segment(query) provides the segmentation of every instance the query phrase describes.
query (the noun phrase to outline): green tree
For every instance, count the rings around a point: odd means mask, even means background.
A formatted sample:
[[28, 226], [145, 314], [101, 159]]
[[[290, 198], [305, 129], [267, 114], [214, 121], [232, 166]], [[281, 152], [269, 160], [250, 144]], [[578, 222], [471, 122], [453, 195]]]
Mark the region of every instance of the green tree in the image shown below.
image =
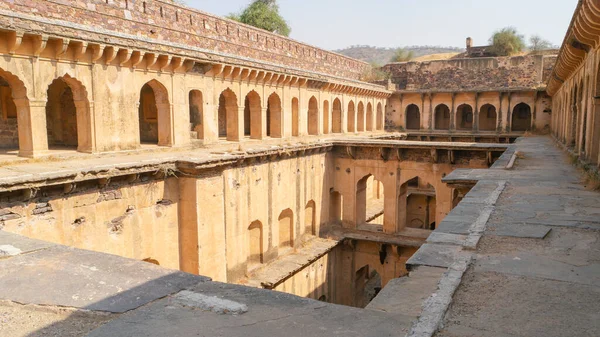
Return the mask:
[[507, 27], [495, 32], [490, 39], [491, 51], [499, 56], [507, 56], [515, 54], [521, 52], [525, 47], [524, 39], [523, 35], [518, 34], [517, 30], [512, 27]]
[[549, 41], [542, 38], [541, 36], [537, 35], [532, 35], [529, 40], [530, 44], [529, 49], [532, 51], [540, 51], [545, 50], [552, 49], [552, 45]]
[[409, 61], [414, 58], [414, 52], [410, 50], [407, 50], [403, 48], [397, 48], [394, 53], [393, 58], [392, 56], [391, 62], [405, 62]]
[[276, 0], [254, 0], [249, 6], [239, 13], [232, 13], [227, 16], [227, 18], [281, 35], [289, 36], [291, 30], [286, 21], [282, 17], [279, 12], [279, 7], [276, 2]]

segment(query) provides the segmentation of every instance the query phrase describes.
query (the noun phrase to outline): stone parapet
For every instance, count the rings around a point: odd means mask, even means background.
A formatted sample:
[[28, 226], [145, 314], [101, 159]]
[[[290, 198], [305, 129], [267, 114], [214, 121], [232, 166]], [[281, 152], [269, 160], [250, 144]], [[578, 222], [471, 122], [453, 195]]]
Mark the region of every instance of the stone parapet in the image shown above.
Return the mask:
[[[28, 22], [24, 27], [49, 34], [55, 34], [69, 38], [88, 41], [97, 38], [105, 42], [122, 39], [133, 45], [139, 44], [148, 49], [156, 49], [160, 51], [177, 46], [185, 46], [195, 50], [196, 57], [204, 56], [208, 60], [217, 60], [225, 58], [245, 60], [253, 60], [278, 65], [283, 68], [300, 69], [308, 71], [357, 80], [368, 64], [339, 54], [327, 51], [278, 35], [167, 1], [96, 0], [92, 1], [55, 1], [25, 0], [0, 3], [3, 16], [13, 16], [14, 24], [19, 24], [19, 18], [25, 15], [36, 23]], [[100, 36], [101, 33], [112, 33], [111, 37]], [[88, 29], [76, 28], [80, 25]]]

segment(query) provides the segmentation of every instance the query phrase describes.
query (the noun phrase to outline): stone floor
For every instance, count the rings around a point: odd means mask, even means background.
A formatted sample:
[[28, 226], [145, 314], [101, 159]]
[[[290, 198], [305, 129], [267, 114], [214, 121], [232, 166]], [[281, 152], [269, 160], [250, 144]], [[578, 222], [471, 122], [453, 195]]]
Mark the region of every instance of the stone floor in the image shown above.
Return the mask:
[[[427, 245], [428, 254], [420, 254], [421, 265], [451, 265], [459, 256], [473, 258], [452, 298], [452, 302], [442, 322], [442, 328], [435, 337], [479, 337], [600, 336], [600, 193], [588, 190], [583, 186], [581, 173], [568, 162], [568, 157], [548, 137], [525, 137], [516, 142], [517, 160], [512, 170], [476, 170], [456, 172], [457, 178], [467, 181], [476, 177], [479, 183], [468, 196], [484, 200], [487, 192], [502, 190], [495, 202], [481, 203], [465, 198], [429, 239], [439, 237], [437, 244]], [[478, 244], [472, 245], [474, 236]], [[443, 262], [442, 255], [450, 259]], [[422, 336], [414, 331], [414, 336]]]
[[[213, 282], [207, 279], [116, 256], [65, 247], [0, 231], [0, 336], [7, 336], [283, 336], [407, 336], [469, 337], [600, 336], [600, 193], [587, 190], [581, 183], [580, 173], [569, 164], [567, 156], [547, 137], [527, 137], [519, 140], [514, 147], [519, 157], [512, 169], [506, 169], [507, 158], [501, 158], [491, 170], [458, 170], [447, 176], [448, 180], [478, 181], [476, 185], [429, 237], [426, 242], [407, 264], [413, 268], [409, 277], [391, 281], [365, 310], [329, 304], [272, 291]], [[397, 240], [411, 241], [398, 235]], [[382, 233], [366, 233], [374, 237]]]

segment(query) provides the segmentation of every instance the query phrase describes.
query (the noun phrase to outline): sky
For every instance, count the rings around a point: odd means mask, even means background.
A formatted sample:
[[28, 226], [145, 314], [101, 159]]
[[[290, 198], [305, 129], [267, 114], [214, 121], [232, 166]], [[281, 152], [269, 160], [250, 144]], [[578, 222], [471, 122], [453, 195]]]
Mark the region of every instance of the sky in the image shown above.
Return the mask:
[[[528, 39], [532, 35], [539, 35], [560, 47], [567, 29], [577, 4], [577, 0], [279, 0], [280, 12], [292, 29], [291, 38], [325, 49], [332, 50], [344, 48], [353, 45], [365, 45], [394, 48], [403, 46], [422, 45], [465, 47], [465, 37], [472, 37], [475, 45], [485, 45], [494, 31], [507, 26], [513, 26]], [[185, 0], [187, 5], [204, 11], [222, 16], [242, 10], [252, 0]]]

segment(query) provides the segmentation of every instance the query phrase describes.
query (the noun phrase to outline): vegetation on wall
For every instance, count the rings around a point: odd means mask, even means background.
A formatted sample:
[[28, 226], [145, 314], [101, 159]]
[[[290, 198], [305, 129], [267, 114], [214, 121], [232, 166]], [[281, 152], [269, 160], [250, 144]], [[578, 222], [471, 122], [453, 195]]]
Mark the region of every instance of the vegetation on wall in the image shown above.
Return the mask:
[[524, 36], [519, 34], [514, 27], [507, 27], [495, 32], [490, 39], [490, 45], [491, 43], [490, 51], [495, 54], [499, 56], [508, 56], [513, 55], [519, 53], [524, 50], [525, 47]]
[[414, 53], [412, 50], [408, 50], [403, 48], [397, 48], [395, 51], [394, 55], [391, 60], [391, 62], [405, 62], [409, 61], [414, 58]]
[[360, 78], [361, 81], [370, 82], [374, 82], [388, 80], [391, 74], [383, 70], [381, 65], [376, 63], [370, 63], [370, 67], [366, 69], [361, 73]]
[[255, 0], [243, 10], [239, 13], [233, 13], [227, 16], [227, 18], [281, 35], [285, 36], [289, 36], [291, 30], [287, 23], [279, 13], [279, 7], [277, 4], [276, 0]]

